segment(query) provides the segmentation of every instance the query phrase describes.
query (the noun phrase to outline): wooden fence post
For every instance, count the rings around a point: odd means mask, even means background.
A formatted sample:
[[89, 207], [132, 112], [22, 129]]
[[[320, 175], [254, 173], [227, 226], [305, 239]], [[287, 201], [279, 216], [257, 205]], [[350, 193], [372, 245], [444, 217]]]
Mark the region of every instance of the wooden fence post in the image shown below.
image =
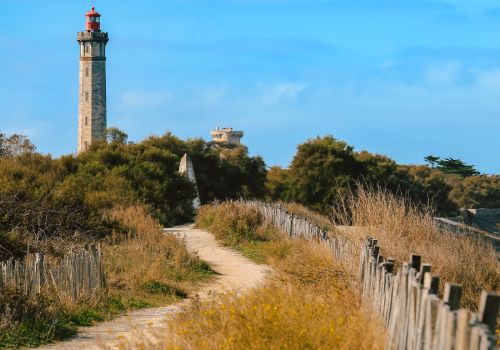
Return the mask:
[[424, 278], [426, 273], [431, 273], [431, 264], [430, 264], [425, 263], [421, 265], [421, 269], [420, 274], [419, 281], [422, 286], [424, 285]]
[[488, 326], [490, 330], [494, 335], [495, 331], [500, 307], [500, 295], [495, 293], [489, 292], [483, 290], [481, 294], [479, 309], [478, 317], [478, 321]]
[[458, 284], [454, 284], [446, 282], [445, 285], [443, 300], [445, 302], [449, 305], [451, 311], [453, 311], [458, 310], [460, 306], [460, 302], [462, 291], [462, 286]]
[[421, 255], [413, 254], [411, 254], [410, 262], [412, 267], [415, 268], [416, 271], [419, 272], [421, 271]]
[[427, 273], [424, 277], [424, 288], [428, 288], [429, 290], [429, 294], [437, 294], [439, 289], [439, 285], [440, 275], [438, 274], [431, 273]]
[[461, 309], [457, 311], [457, 326], [455, 346], [455, 350], [469, 350], [470, 339], [470, 312], [465, 309]]
[[426, 298], [424, 308], [425, 306], [425, 323], [424, 350], [431, 350], [434, 348], [432, 347], [438, 313], [438, 309], [440, 301], [436, 295], [432, 294]]

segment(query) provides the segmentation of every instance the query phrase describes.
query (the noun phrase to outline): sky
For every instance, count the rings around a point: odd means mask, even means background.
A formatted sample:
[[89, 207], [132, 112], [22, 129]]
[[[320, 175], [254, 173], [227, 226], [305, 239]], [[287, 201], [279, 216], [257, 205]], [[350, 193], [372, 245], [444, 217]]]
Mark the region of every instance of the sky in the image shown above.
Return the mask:
[[[168, 130], [182, 139], [198, 137], [211, 140], [210, 133], [216, 126], [245, 131], [241, 141], [249, 147], [251, 155], [262, 155], [267, 165], [288, 166], [299, 144], [310, 138], [330, 134], [360, 150], [384, 154], [403, 164], [423, 164], [425, 156], [453, 157], [474, 165], [481, 173], [500, 174], [500, 0], [193, 0], [95, 0], [95, 8], [101, 15], [101, 29], [110, 33], [107, 48], [107, 86], [108, 126], [116, 126], [128, 133], [130, 140], [138, 141], [152, 134], [162, 135]], [[57, 156], [77, 152], [79, 49], [75, 34], [84, 29], [84, 16], [92, 2], [77, 0], [0, 0], [3, 15], [0, 24], [0, 132], [26, 134], [42, 152]]]

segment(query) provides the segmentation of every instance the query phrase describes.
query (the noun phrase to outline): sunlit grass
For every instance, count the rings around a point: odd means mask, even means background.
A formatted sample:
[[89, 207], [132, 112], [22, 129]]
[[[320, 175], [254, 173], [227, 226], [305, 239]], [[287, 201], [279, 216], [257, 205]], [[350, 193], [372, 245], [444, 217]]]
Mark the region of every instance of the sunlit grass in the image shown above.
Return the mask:
[[[212, 232], [221, 227], [225, 234], [220, 231], [215, 235], [225, 244], [238, 247], [247, 255], [255, 254], [262, 261], [270, 263], [273, 267], [273, 273], [267, 276], [261, 284], [250, 290], [228, 290], [222, 293], [211, 293], [208, 298], [196, 299], [168, 321], [166, 330], [157, 331], [154, 343], [148, 343], [148, 336], [138, 334], [130, 341], [122, 342], [121, 349], [143, 348], [177, 349], [383, 349], [384, 335], [377, 320], [362, 310], [359, 294], [351, 286], [352, 278], [338, 262], [334, 261], [330, 251], [319, 245], [302, 240], [291, 240], [277, 231], [266, 235], [269, 225], [259, 214], [238, 204], [229, 204], [225, 206], [206, 206], [200, 210], [197, 226], [203, 226]], [[250, 221], [256, 223], [252, 232], [244, 231]], [[250, 237], [266, 237], [259, 240], [246, 240], [245, 233]], [[238, 219], [248, 224], [239, 226], [244, 229], [238, 231]]]

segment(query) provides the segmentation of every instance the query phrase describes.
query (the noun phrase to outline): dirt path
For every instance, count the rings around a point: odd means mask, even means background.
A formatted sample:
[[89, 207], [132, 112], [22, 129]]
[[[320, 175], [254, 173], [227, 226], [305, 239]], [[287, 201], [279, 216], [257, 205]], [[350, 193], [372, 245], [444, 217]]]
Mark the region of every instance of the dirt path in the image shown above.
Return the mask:
[[[191, 225], [165, 229], [165, 232], [178, 232], [185, 236], [188, 249], [198, 252], [201, 259], [210, 263], [213, 269], [220, 274], [214, 283], [203, 287], [198, 293], [202, 297], [210, 290], [223, 290], [253, 287], [265, 274], [268, 268], [262, 265], [257, 265], [237, 252], [219, 245], [212, 234], [202, 230], [193, 229]], [[115, 349], [119, 343], [127, 339], [132, 330], [131, 326], [145, 329], [162, 327], [167, 313], [172, 314], [178, 310], [179, 306], [189, 302], [189, 298], [174, 305], [163, 307], [132, 311], [116, 319], [90, 327], [82, 327], [75, 338], [52, 345], [44, 346], [38, 349], [49, 349], [54, 350], [65, 349], [102, 349], [103, 344], [110, 349]], [[98, 342], [102, 345], [98, 348]]]

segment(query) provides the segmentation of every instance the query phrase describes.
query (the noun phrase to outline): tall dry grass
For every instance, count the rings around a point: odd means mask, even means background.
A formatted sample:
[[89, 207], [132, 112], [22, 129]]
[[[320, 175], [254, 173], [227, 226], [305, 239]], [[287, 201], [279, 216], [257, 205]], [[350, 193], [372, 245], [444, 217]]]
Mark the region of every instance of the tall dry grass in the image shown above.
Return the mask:
[[248, 206], [241, 202], [227, 202], [225, 203], [215, 202], [210, 205], [202, 206], [199, 211], [194, 228], [204, 229], [210, 232], [225, 245], [235, 248], [253, 260], [259, 263], [275, 263], [285, 258], [290, 250], [291, 241], [283, 239], [283, 235], [268, 221], [265, 218], [261, 211], [254, 207]]
[[[340, 202], [333, 205], [331, 218], [336, 226], [335, 234], [339, 234], [348, 238], [358, 247], [369, 237], [377, 238], [382, 256], [395, 258], [397, 266], [410, 259], [410, 254], [414, 253], [422, 255], [422, 262], [432, 264], [432, 272], [440, 274], [441, 280], [440, 292], [442, 293], [445, 282], [462, 284], [463, 289], [461, 306], [476, 312], [480, 294], [483, 289], [496, 292], [500, 291], [500, 265], [494, 247], [480, 236], [459, 235], [448, 229], [439, 227], [432, 218], [434, 214], [431, 206], [415, 203], [404, 196], [398, 196], [380, 187], [368, 187], [358, 183], [353, 189], [342, 196]], [[354, 257], [351, 263], [359, 265], [359, 257]]]
[[139, 348], [142, 342], [145, 348], [178, 349], [383, 349], [384, 341], [383, 332], [377, 323], [361, 310], [359, 296], [349, 289], [349, 280], [340, 265], [333, 261], [329, 252], [320, 246], [303, 241], [297, 241], [288, 257], [275, 265], [274, 274], [267, 277], [263, 283], [250, 290], [211, 294], [208, 299], [197, 299], [178, 314], [168, 321], [167, 329], [156, 332], [156, 338], [153, 344], [149, 335], [137, 334], [131, 342], [123, 342], [121, 349], [130, 349]]
[[[273, 273], [267, 276], [261, 285], [249, 290], [229, 290], [225, 293], [209, 295], [208, 299], [196, 299], [170, 320], [167, 329], [158, 331], [154, 344], [148, 334], [136, 334], [131, 342], [123, 341], [121, 349], [147, 348], [176, 349], [365, 349], [382, 349], [384, 344], [383, 333], [377, 322], [363, 311], [359, 295], [350, 288], [351, 278], [340, 264], [332, 259], [331, 252], [324, 247], [304, 240], [293, 240], [274, 229], [269, 234], [270, 225], [258, 210], [240, 203], [215, 203], [201, 208], [195, 226], [207, 229], [226, 245], [246, 244], [253, 239], [261, 239], [259, 247], [273, 267]], [[276, 254], [276, 247], [287, 247], [284, 254]]]
[[[301, 240], [292, 241], [285, 235], [276, 234], [262, 244], [272, 244], [272, 240], [286, 242], [289, 251], [280, 259], [272, 259], [274, 273], [266, 278], [262, 285], [251, 290], [214, 295], [208, 300], [197, 300], [169, 321], [168, 329], [156, 335], [161, 339], [159, 347], [163, 349], [366, 349], [378, 349], [384, 347], [383, 332], [376, 318], [363, 312], [359, 294], [350, 287], [351, 280], [342, 266], [332, 260], [331, 252], [318, 245]], [[328, 234], [345, 236], [358, 248], [369, 237], [377, 238], [383, 256], [395, 258], [399, 266], [414, 253], [422, 255], [422, 262], [432, 263], [432, 271], [441, 274], [441, 293], [445, 282], [463, 284], [462, 307], [477, 311], [479, 294], [482, 289], [499, 291], [500, 268], [494, 247], [477, 236], [460, 235], [437, 226], [433, 219], [432, 208], [412, 202], [403, 196], [397, 196], [381, 188], [374, 188], [358, 185], [342, 197], [340, 202], [333, 206], [331, 216], [315, 221], [333, 227]], [[254, 210], [240, 203], [202, 207], [196, 225], [215, 231], [223, 242], [232, 241], [235, 230], [244, 242], [245, 227], [253, 227], [256, 232], [269, 225]], [[315, 214], [297, 204], [281, 205], [290, 212], [295, 209], [308, 218], [313, 218]], [[134, 342], [124, 344], [122, 349], [130, 349], [142, 342], [149, 348], [147, 336], [135, 337]], [[359, 248], [351, 257], [350, 264], [359, 265]], [[256, 222], [248, 219], [255, 216], [260, 218]]]
[[287, 202], [279, 201], [271, 204], [272, 207], [277, 208], [280, 204], [282, 209], [290, 213], [294, 213], [294, 216], [300, 219], [304, 219], [308, 221], [325, 229], [331, 229], [332, 223], [329, 217], [321, 214], [301, 204], [293, 202]]
[[127, 298], [137, 298], [146, 299], [150, 303], [164, 303], [169, 301], [168, 296], [186, 297], [193, 288], [194, 282], [212, 273], [208, 264], [200, 260], [196, 253], [188, 251], [184, 239], [177, 234], [163, 233], [163, 226], [151, 216], [150, 207], [139, 202], [129, 207], [116, 207], [110, 213], [110, 218], [119, 222], [123, 227], [120, 233], [114, 233], [104, 246], [104, 268], [108, 279], [107, 284], [111, 294]]

